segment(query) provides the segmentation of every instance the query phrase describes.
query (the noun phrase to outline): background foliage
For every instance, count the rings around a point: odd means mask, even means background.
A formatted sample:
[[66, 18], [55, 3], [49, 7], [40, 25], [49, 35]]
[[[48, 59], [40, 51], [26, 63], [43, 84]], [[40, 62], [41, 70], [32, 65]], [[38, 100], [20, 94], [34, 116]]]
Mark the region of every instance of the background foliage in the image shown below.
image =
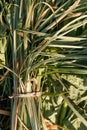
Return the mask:
[[86, 79], [87, 71], [87, 61], [86, 63], [87, 55], [87, 44], [86, 46], [87, 38], [87, 4], [86, 0], [43, 0], [45, 1], [39, 0], [0, 0], [0, 128], [3, 130], [11, 129], [12, 130], [53, 130], [51, 129], [60, 130], [86, 130], [87, 126], [87, 77]]

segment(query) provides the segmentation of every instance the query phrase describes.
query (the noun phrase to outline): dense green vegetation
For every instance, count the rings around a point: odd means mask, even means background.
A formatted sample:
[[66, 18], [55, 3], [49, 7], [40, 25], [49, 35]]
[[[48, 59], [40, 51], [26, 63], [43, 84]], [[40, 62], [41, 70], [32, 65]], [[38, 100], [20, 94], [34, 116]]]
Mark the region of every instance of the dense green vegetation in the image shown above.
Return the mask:
[[87, 0], [0, 0], [0, 129], [3, 130], [67, 130], [87, 130], [87, 77], [87, 38]]

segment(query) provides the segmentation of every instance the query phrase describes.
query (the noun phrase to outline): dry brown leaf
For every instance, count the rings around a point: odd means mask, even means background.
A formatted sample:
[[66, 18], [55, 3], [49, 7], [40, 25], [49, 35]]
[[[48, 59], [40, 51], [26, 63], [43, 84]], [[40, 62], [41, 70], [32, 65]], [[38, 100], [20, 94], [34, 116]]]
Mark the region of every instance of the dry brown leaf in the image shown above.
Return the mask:
[[0, 115], [10, 116], [8, 115], [10, 115], [10, 112], [9, 111], [0, 109]]

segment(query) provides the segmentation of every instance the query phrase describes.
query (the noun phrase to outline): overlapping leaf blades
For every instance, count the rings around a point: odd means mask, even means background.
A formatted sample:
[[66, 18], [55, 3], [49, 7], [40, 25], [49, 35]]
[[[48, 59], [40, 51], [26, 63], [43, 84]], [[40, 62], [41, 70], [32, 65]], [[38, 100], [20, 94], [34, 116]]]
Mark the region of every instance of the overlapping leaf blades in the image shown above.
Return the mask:
[[[87, 74], [87, 68], [86, 59], [87, 49], [86, 44], [87, 36], [82, 33], [86, 31], [87, 16], [87, 12], [85, 11], [86, 7], [84, 6], [85, 2], [81, 3], [80, 0], [73, 2], [71, 0], [65, 1], [55, 1], [57, 0], [50, 1], [34, 0], [36, 1], [30, 0], [15, 0], [9, 3], [4, 3], [7, 1], [1, 1], [0, 4], [5, 7], [1, 11], [0, 19], [1, 23], [1, 34], [2, 32], [1, 39], [2, 39], [4, 35], [7, 40], [5, 54], [6, 59], [5, 60], [5, 65], [3, 65], [1, 61], [1, 66], [8, 70], [11, 74], [12, 80], [8, 78], [3, 81], [7, 84], [9, 83], [10, 87], [13, 85], [12, 89], [14, 94], [18, 94], [28, 92], [27, 90], [31, 91], [31, 82], [32, 74], [39, 84], [39, 88], [42, 92], [44, 85], [45, 79], [48, 77], [47, 82], [49, 87], [51, 77], [54, 84], [52, 87], [58, 87], [57, 82], [61, 81], [60, 86], [64, 89], [65, 93], [67, 93], [65, 87], [60, 79], [61, 76], [58, 77], [58, 79], [53, 78], [53, 73], [59, 73], [63, 74], [67, 73], [78, 74]], [[41, 106], [39, 105], [41, 101], [39, 98], [37, 102], [34, 98], [27, 98], [25, 99], [14, 99], [13, 103], [12, 111], [12, 115], [11, 130], [29, 129], [31, 127], [32, 130], [38, 130], [42, 128], [41, 122], [43, 124], [43, 119], [41, 115]], [[86, 126], [86, 120], [82, 118], [80, 114], [76, 111], [68, 99], [66, 94], [62, 96], [67, 104]], [[62, 122], [65, 116], [65, 114], [60, 120], [60, 125], [64, 124]], [[56, 94], [49, 94], [48, 92], [48, 96], [56, 96]], [[5, 89], [8, 89], [8, 84]], [[9, 94], [12, 94], [11, 90]], [[61, 94], [64, 93], [61, 90]], [[42, 78], [44, 80], [42, 83]], [[49, 78], [47, 75], [50, 75]], [[22, 108], [21, 110], [20, 112], [20, 108]], [[25, 88], [30, 87], [27, 89]]]

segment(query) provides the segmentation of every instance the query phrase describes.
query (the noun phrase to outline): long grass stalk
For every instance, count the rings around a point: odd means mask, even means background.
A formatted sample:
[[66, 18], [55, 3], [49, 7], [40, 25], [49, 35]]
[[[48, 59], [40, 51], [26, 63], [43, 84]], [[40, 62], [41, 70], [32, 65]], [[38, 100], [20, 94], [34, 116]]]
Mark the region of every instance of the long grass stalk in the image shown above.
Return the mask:
[[64, 95], [62, 95], [63, 98], [71, 109], [74, 113], [81, 121], [87, 128], [87, 120], [77, 111], [79, 110], [76, 110], [72, 104], [73, 103], [70, 103], [69, 99]]
[[[17, 22], [18, 18], [17, 20], [18, 16], [18, 7], [19, 1], [15, 0], [14, 2], [14, 6], [15, 12], [13, 12], [13, 24], [12, 29], [13, 33], [12, 31], [13, 35], [13, 70], [16, 74], [17, 70], [17, 50], [16, 52], [17, 46], [17, 33], [16, 35]], [[18, 99], [14, 99], [12, 102], [13, 105], [12, 110], [12, 115], [11, 119], [12, 117], [11, 122], [11, 130], [16, 130], [17, 126], [17, 118], [16, 114], [17, 106]], [[17, 80], [18, 80], [16, 76], [14, 74], [13, 77], [13, 93], [17, 93], [17, 87], [18, 83]], [[16, 8], [15, 6], [16, 4]]]

